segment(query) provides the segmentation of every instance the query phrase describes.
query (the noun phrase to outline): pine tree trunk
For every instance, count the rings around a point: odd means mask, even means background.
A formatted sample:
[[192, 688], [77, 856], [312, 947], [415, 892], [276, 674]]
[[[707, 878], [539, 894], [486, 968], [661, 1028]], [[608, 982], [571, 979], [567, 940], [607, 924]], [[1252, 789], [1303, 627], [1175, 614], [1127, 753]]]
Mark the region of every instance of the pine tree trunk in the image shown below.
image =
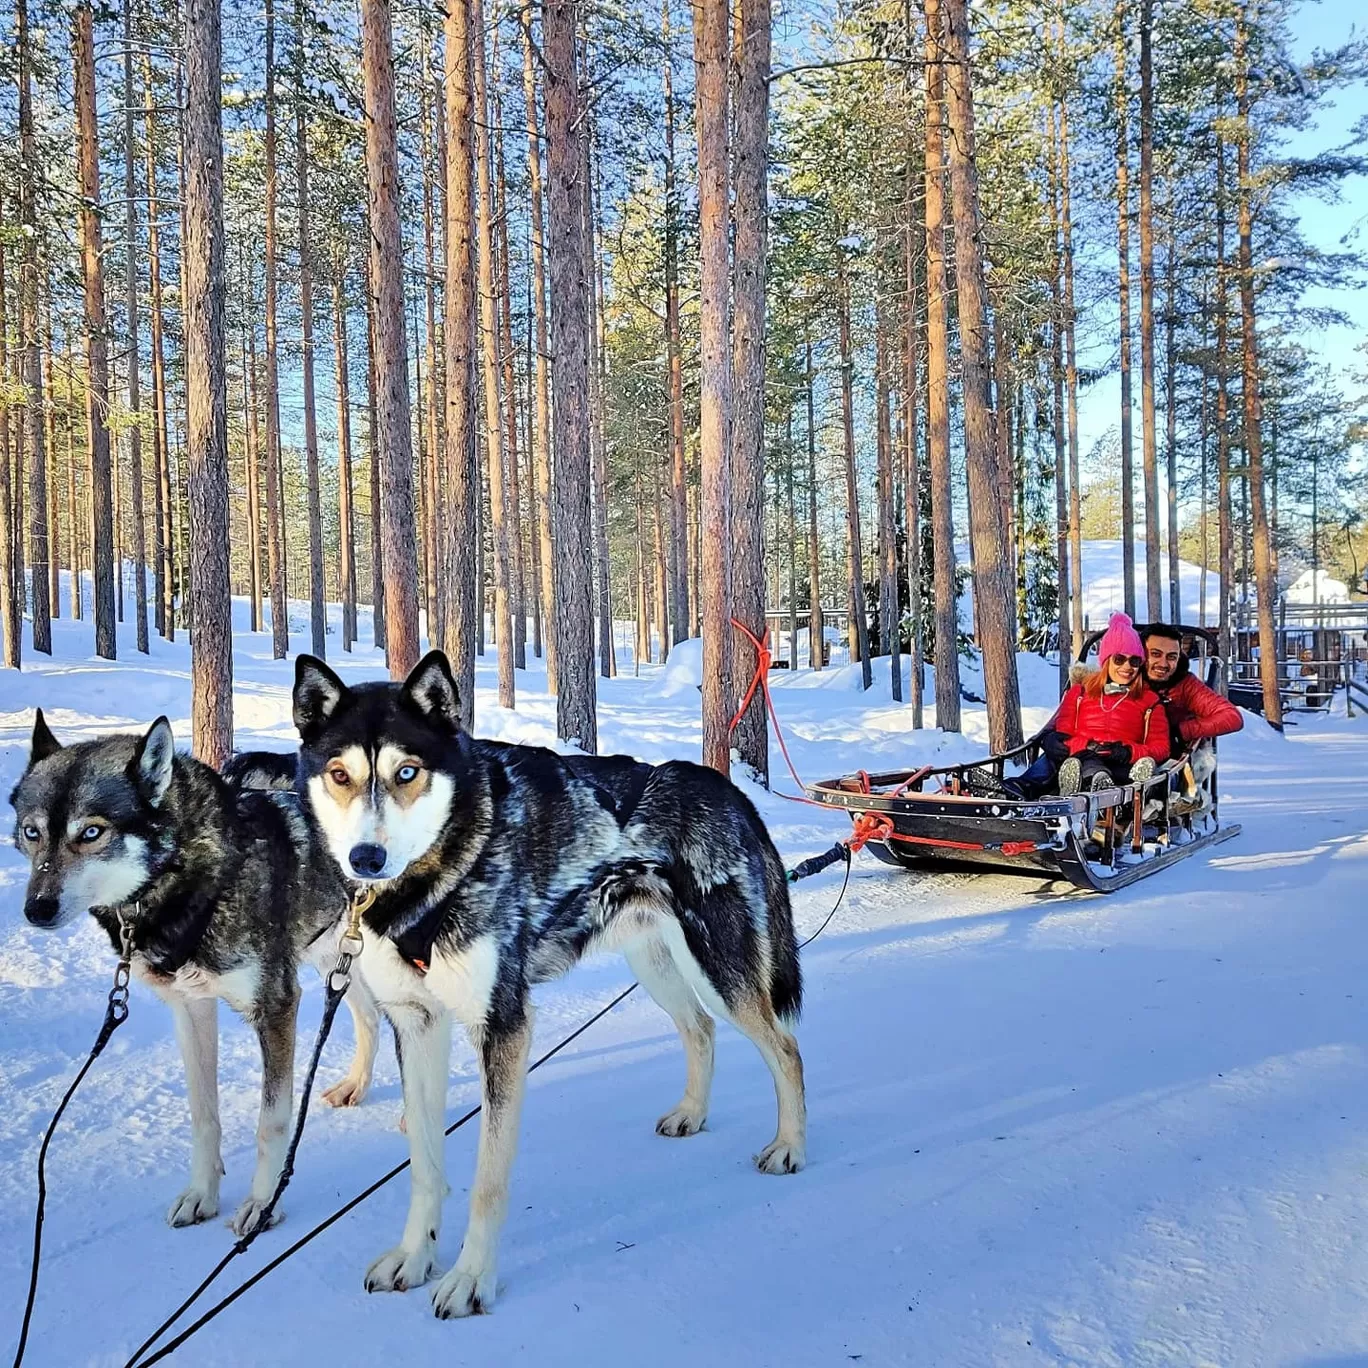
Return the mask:
[[1232, 659], [1231, 604], [1234, 582], [1231, 475], [1229, 453], [1228, 338], [1228, 285], [1225, 250], [1226, 179], [1224, 139], [1218, 135], [1216, 141], [1216, 202], [1215, 211], [1216, 285], [1216, 353], [1217, 387], [1216, 417], [1218, 493], [1218, 549], [1221, 596], [1218, 621], [1221, 658], [1228, 668]]
[[260, 461], [261, 441], [257, 384], [255, 304], [252, 273], [248, 263], [245, 242], [241, 247], [243, 301], [242, 336], [242, 357], [244, 398], [246, 513], [248, 537], [247, 561], [250, 610], [250, 629], [254, 634], [262, 629], [262, 591], [260, 480]]
[[849, 647], [852, 660], [858, 660], [861, 666], [862, 687], [867, 691], [873, 684], [863, 578], [863, 558], [856, 467], [853, 403], [853, 362], [850, 315], [850, 290], [843, 249], [838, 249], [836, 297], [841, 373], [842, 426], [846, 505], [847, 578], [849, 623]]
[[[22, 600], [16, 586], [14, 548], [16, 539], [11, 454], [10, 404], [0, 404], [0, 665], [7, 669], [19, 669], [21, 665]], [[0, 194], [0, 382], [9, 385], [8, 322], [5, 243], [4, 196]]]
[[896, 482], [894, 474], [894, 455], [890, 416], [889, 358], [883, 309], [880, 301], [876, 323], [876, 406], [878, 535], [880, 626], [880, 653], [889, 657], [893, 701], [902, 702], [900, 635], [900, 615], [898, 605], [898, 573], [896, 530]]
[[15, 0], [19, 75], [18, 114], [22, 168], [21, 183], [21, 225], [24, 245], [20, 279], [20, 332], [21, 372], [25, 393], [25, 411], [28, 458], [29, 553], [27, 557], [31, 571], [33, 644], [35, 651], [51, 655], [51, 610], [49, 580], [49, 561], [47, 445], [43, 419], [42, 350], [40, 333], [37, 198], [38, 159], [33, 124], [31, 93], [33, 54], [27, 15], [27, 0]]
[[475, 154], [479, 264], [480, 328], [482, 348], [486, 442], [488, 458], [498, 669], [498, 693], [500, 706], [511, 709], [515, 706], [515, 655], [513, 637], [513, 597], [510, 548], [510, 513], [507, 496], [502, 403], [502, 381], [498, 353], [499, 332], [494, 255], [494, 222], [497, 210], [493, 200], [483, 17], [482, 0], [471, 0], [471, 14], [475, 112]]
[[159, 206], [155, 146], [156, 130], [152, 67], [149, 55], [144, 54], [143, 74], [145, 169], [147, 188], [151, 347], [153, 387], [153, 496], [154, 626], [168, 640], [174, 632], [169, 566], [170, 544], [167, 533], [168, 519], [169, 464], [161, 266], [160, 255]]
[[[590, 372], [589, 387], [590, 434], [593, 488], [594, 561], [597, 593], [599, 666], [601, 677], [612, 678], [617, 674], [608, 531], [609, 516], [604, 421], [604, 333], [602, 319], [602, 279], [594, 264], [600, 259], [595, 194], [595, 164], [592, 130], [587, 126], [581, 130], [582, 182], [582, 210], [585, 220], [586, 273], [589, 281], [588, 299]], [[581, 63], [586, 69], [584, 84], [588, 88], [587, 57], [581, 53]]]
[[1244, 0], [1237, 16], [1234, 51], [1239, 139], [1237, 146], [1238, 260], [1240, 283], [1243, 411], [1260, 656], [1265, 719], [1276, 727], [1282, 723], [1282, 707], [1278, 673], [1278, 646], [1275, 615], [1278, 593], [1265, 496], [1252, 242], [1251, 124], [1250, 115], [1248, 38], [1249, 0]]
[[[921, 608], [922, 600], [921, 466], [918, 445], [917, 428], [920, 399], [918, 351], [918, 287], [914, 241], [916, 218], [914, 199], [915, 180], [910, 145], [906, 171], [905, 216], [903, 251], [906, 289], [903, 345], [904, 371], [902, 400], [903, 410], [904, 509], [910, 625], [910, 687], [913, 729], [921, 729], [924, 723], [923, 674], [924, 652]], [[909, 98], [912, 87], [909, 77]]]
[[[1165, 314], [1166, 410], [1167, 522], [1169, 597], [1169, 621], [1176, 624], [1182, 621], [1179, 547], [1177, 441], [1176, 252], [1174, 206], [1170, 186], [1169, 207], [1169, 231], [1167, 243], [1167, 294]], [[1203, 564], [1205, 564], [1205, 544], [1203, 544]]]
[[461, 723], [468, 730], [473, 726], [474, 660], [482, 608], [479, 595], [477, 529], [480, 488], [475, 449], [476, 433], [474, 353], [476, 330], [473, 176], [473, 75], [471, 58], [470, 9], [468, 0], [452, 0], [445, 19], [445, 95], [447, 124], [444, 324], [445, 438], [443, 461], [446, 489], [443, 554], [444, 577], [447, 582], [444, 647], [456, 678]]
[[280, 421], [278, 348], [277, 226], [276, 215], [278, 187], [276, 158], [274, 13], [273, 0], [265, 0], [265, 220], [264, 243], [265, 269], [266, 478], [268, 562], [274, 659], [285, 659], [289, 652], [289, 633], [284, 530], [284, 497]]
[[137, 650], [146, 655], [149, 651], [147, 612], [146, 558], [142, 453], [138, 280], [137, 259], [137, 225], [134, 126], [133, 40], [131, 10], [129, 5], [124, 12], [124, 170], [125, 207], [127, 376], [128, 404], [132, 421], [129, 434], [131, 515], [133, 531], [133, 554], [135, 574], [135, 625]]
[[1160, 563], [1160, 530], [1156, 406], [1154, 297], [1153, 156], [1154, 93], [1151, 50], [1154, 0], [1140, 0], [1139, 36], [1140, 92], [1140, 159], [1139, 212], [1141, 323], [1143, 473], [1146, 529], [1146, 564], [1147, 616], [1150, 621], [1162, 620], [1163, 610]]
[[334, 368], [337, 393], [340, 587], [343, 650], [350, 652], [357, 638], [356, 597], [355, 529], [350, 404], [350, 384], [345, 291], [345, 247], [338, 247], [333, 272]]
[[312, 243], [309, 218], [308, 133], [305, 111], [305, 18], [302, 0], [295, 1], [297, 59], [296, 78], [296, 157], [303, 391], [307, 512], [308, 516], [311, 652], [322, 660], [326, 655], [326, 599], [318, 438], [317, 431], [313, 321], [313, 280]]
[[578, 134], [583, 110], [576, 49], [581, 0], [546, 0], [543, 10], [544, 87], [546, 103], [550, 285], [556, 305], [551, 317], [554, 466], [554, 511], [556, 548], [554, 605], [557, 664], [557, 736], [575, 740], [586, 752], [597, 752], [596, 700], [593, 667], [593, 604], [591, 546], [588, 386], [588, 287]]
[[[771, 58], [771, 0], [740, 0], [736, 61], [737, 74], [734, 125], [733, 380], [734, 411], [731, 435], [732, 551], [732, 612], [762, 642], [766, 639], [764, 559], [765, 284], [769, 94]], [[755, 689], [750, 706], [736, 724], [733, 741], [741, 762], [750, 766], [767, 786], [770, 775], [764, 690]], [[751, 647], [734, 643], [732, 693], [743, 697], [754, 667]]]
[[1023, 740], [1016, 658], [1016, 634], [1010, 549], [1006, 532], [1011, 510], [1002, 508], [989, 393], [988, 325], [982, 256], [967, 5], [966, 0], [945, 0], [949, 152], [953, 189], [957, 292], [963, 377], [966, 460], [970, 497], [971, 537], [977, 630], [982, 655], [991, 747], [995, 754], [1018, 747]]
[[[382, 528], [383, 501], [381, 489], [382, 463], [380, 436], [378, 373], [376, 350], [376, 292], [373, 255], [368, 250], [365, 263], [367, 335], [367, 379], [371, 566], [371, 591], [373, 644], [377, 649], [386, 650], [384, 551]], [[369, 225], [365, 237], [369, 242]]]
[[93, 526], [93, 575], [96, 654], [107, 660], [117, 656], [113, 551], [113, 517], [108, 420], [110, 392], [102, 257], [103, 247], [100, 214], [99, 157], [94, 58], [93, 13], [89, 3], [78, 5], [74, 18], [74, 75], [78, 144], [78, 177], [81, 189], [80, 229], [87, 367], [87, 423]]
[[818, 517], [815, 406], [815, 376], [810, 339], [805, 337], [805, 392], [808, 508], [808, 543], [807, 547], [809, 592], [809, 666], [819, 671], [825, 663], [824, 622], [820, 592], [820, 547]]
[[498, 131], [494, 141], [494, 202], [497, 207], [497, 252], [500, 280], [500, 327], [503, 393], [506, 422], [506, 450], [509, 570], [515, 668], [526, 670], [527, 594], [522, 531], [523, 523], [517, 399], [518, 395], [512, 327], [507, 195], [502, 130], [503, 126], [502, 105], [496, 84], [490, 91], [494, 129]]
[[[656, 622], [660, 640], [660, 660], [662, 664], [668, 660], [670, 637], [669, 590], [669, 510], [666, 494], [662, 484], [662, 470], [658, 463], [653, 470], [653, 496]], [[668, 469], [663, 473], [668, 477]]]
[[428, 379], [425, 411], [421, 420], [426, 436], [424, 454], [420, 462], [422, 487], [425, 491], [426, 516], [423, 520], [423, 553], [427, 590], [428, 634], [430, 643], [440, 642], [445, 636], [446, 594], [440, 561], [443, 542], [442, 483], [437, 474], [442, 460], [438, 416], [439, 389], [437, 363], [440, 348], [437, 332], [435, 287], [436, 257], [433, 166], [440, 143], [433, 142], [431, 107], [435, 102], [430, 64], [431, 39], [424, 20], [420, 88], [424, 262], [425, 360]]
[[1065, 645], [1070, 639], [1070, 608], [1073, 580], [1069, 542], [1070, 527], [1068, 487], [1066, 468], [1064, 332], [1066, 311], [1063, 296], [1063, 253], [1061, 247], [1062, 218], [1061, 214], [1062, 140], [1057, 106], [1050, 109], [1051, 154], [1049, 160], [1051, 224], [1051, 368], [1053, 384], [1054, 487], [1055, 491], [1057, 578], [1058, 594], [1057, 637], [1060, 693], [1067, 691], [1072, 654]]
[[[46, 345], [43, 355], [43, 377], [45, 442], [49, 457], [48, 503], [47, 508], [49, 550], [48, 572], [50, 614], [54, 620], [60, 618], [60, 589], [61, 533], [59, 482], [56, 472], [54, 359], [56, 351], [56, 336], [53, 324], [51, 268], [45, 270], [41, 291], [45, 304], [46, 323], [45, 330]], [[76, 531], [73, 518], [68, 517], [68, 543]], [[76, 588], [76, 578], [72, 576], [72, 587]]]
[[191, 515], [190, 573], [195, 597], [192, 637], [192, 746], [197, 759], [220, 769], [233, 750], [232, 643], [228, 526], [227, 416], [224, 334], [224, 246], [222, 201], [221, 62], [219, 5], [216, 0], [186, 0], [186, 231], [183, 268], [187, 393], [187, 457]]
[[948, 301], [949, 284], [945, 254], [944, 92], [945, 74], [942, 54], [944, 27], [941, 16], [941, 0], [923, 0], [926, 27], [925, 54], [926, 111], [925, 204], [927, 280], [927, 445], [932, 508], [934, 563], [936, 725], [943, 731], [960, 731], [960, 688], [950, 429]]
[[1136, 613], [1132, 401], [1129, 171], [1127, 41], [1125, 19], [1130, 0], [1116, 0], [1115, 99], [1117, 125], [1116, 174], [1118, 229], [1121, 421], [1120, 426], [1121, 460], [1121, 526], [1123, 573], [1123, 603], [1125, 612], [1134, 619]]
[[379, 439], [384, 500], [381, 511], [387, 658], [392, 679], [403, 679], [418, 661], [417, 555], [414, 528], [413, 469], [403, 294], [403, 256], [401, 234], [391, 27], [389, 0], [362, 0], [363, 64], [366, 112], [366, 148], [372, 269], [376, 295], [375, 317]]
[[[90, 529], [89, 508], [82, 509], [81, 486], [78, 471], [78, 453], [75, 432], [75, 370], [73, 354], [68, 346], [65, 364], [66, 381], [65, 410], [65, 452], [68, 484], [69, 530], [68, 556], [71, 575], [71, 602], [73, 619], [79, 621], [84, 617], [83, 594], [83, 575], [85, 563], [85, 535]], [[55, 488], [61, 480], [53, 425], [49, 423], [46, 432], [50, 466], [50, 484]]]
[[[1078, 421], [1078, 375], [1076, 355], [1076, 321], [1074, 281], [1069, 113], [1067, 98], [1060, 98], [1060, 160], [1063, 272], [1063, 299], [1069, 466], [1069, 538], [1076, 588], [1072, 604], [1072, 655], [1076, 656], [1083, 643], [1084, 631], [1080, 464]], [[1061, 23], [1060, 32], [1062, 46], [1063, 28]]]
[[703, 647], [702, 716], [702, 762], [726, 775], [731, 764], [728, 725], [734, 701], [731, 690], [731, 565], [732, 522], [729, 460], [732, 401], [728, 263], [729, 141], [728, 80], [729, 9], [725, 0], [701, 0], [693, 6], [695, 81], [695, 112], [698, 152], [700, 255], [700, 359], [701, 557], [700, 607]]
[[665, 126], [665, 200], [664, 251], [670, 459], [671, 539], [671, 598], [673, 633], [676, 642], [691, 635], [690, 595], [689, 522], [687, 487], [679, 281], [678, 198], [675, 147], [675, 112], [670, 8], [672, 0], [662, 0], [663, 92]]
[[532, 7], [530, 0], [522, 10], [524, 98], [525, 102], [531, 223], [532, 284], [535, 325], [535, 394], [534, 469], [541, 607], [546, 621], [545, 645], [548, 692], [554, 694], [558, 689], [555, 596], [556, 549], [551, 463], [551, 412], [545, 267], [546, 241], [544, 229], [540, 139], [536, 86], [532, 47]]

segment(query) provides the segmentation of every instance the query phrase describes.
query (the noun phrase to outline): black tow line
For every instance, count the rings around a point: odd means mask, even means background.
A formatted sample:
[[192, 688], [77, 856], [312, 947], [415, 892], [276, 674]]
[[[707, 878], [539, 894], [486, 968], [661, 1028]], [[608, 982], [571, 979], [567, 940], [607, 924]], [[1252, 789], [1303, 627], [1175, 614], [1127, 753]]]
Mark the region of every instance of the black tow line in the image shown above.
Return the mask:
[[[359, 918], [374, 896], [364, 884], [353, 898], [350, 923], [342, 939], [337, 965], [327, 978], [324, 1008], [301, 1094], [294, 1130], [277, 1186], [254, 1229], [239, 1239], [199, 1285], [126, 1361], [124, 1368], [148, 1368], [165, 1359], [269, 1274], [408, 1168], [409, 1160], [401, 1162], [309, 1230], [147, 1358], [142, 1357], [197, 1302], [231, 1262], [244, 1253], [266, 1228], [292, 1175], [321, 1054], [350, 981], [350, 966], [360, 950]], [[21, 1368], [37, 1286], [45, 1194], [44, 1161], [49, 1141], [70, 1099], [114, 1031], [128, 1014], [128, 974], [132, 951], [131, 930], [120, 920], [125, 943], [105, 1019], [93, 1050], [72, 1083], [52, 1119], [40, 1151], [38, 1180], [39, 1194], [29, 1294], [14, 1368]], [[789, 884], [814, 875], [843, 859], [846, 867], [838, 897], [821, 924], [797, 946], [801, 951], [825, 931], [844, 899], [849, 884], [852, 850], [849, 842], [838, 842], [826, 851], [801, 862], [786, 874]], [[640, 985], [633, 982], [529, 1066], [529, 1075], [558, 1054], [632, 994]], [[481, 1113], [480, 1104], [461, 1115], [443, 1133], [447, 1138]]]

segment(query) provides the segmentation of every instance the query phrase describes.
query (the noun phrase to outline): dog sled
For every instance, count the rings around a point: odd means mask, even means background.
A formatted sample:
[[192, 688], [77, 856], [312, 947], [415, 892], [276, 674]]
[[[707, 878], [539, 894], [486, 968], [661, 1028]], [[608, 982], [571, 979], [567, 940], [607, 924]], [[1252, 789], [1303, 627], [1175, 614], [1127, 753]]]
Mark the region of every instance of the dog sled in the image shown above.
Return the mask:
[[[998, 869], [1071, 881], [1078, 889], [1112, 892], [1239, 834], [1240, 826], [1221, 820], [1214, 740], [1166, 762], [1149, 779], [1071, 795], [1019, 800], [1004, 791], [1003, 782], [1022, 773], [1040, 754], [1042, 732], [1014, 750], [964, 764], [871, 774], [862, 771], [804, 786], [810, 800], [847, 811], [869, 851], [888, 864], [910, 869]], [[1207, 684], [1214, 686], [1221, 668], [1215, 634], [1204, 629], [1183, 627], [1193, 671], [1202, 666]], [[1103, 634], [1095, 631], [1085, 642], [1078, 659], [1085, 662]]]

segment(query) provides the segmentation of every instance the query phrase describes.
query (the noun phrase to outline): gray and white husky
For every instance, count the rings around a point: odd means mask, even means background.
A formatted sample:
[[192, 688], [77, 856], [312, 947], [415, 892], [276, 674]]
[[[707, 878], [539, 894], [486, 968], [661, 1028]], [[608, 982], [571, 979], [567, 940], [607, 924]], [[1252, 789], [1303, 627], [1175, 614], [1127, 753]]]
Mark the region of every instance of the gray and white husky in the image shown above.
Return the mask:
[[674, 1020], [684, 1044], [688, 1070], [684, 1095], [656, 1124], [662, 1136], [691, 1136], [705, 1125], [713, 1067], [714, 1014], [731, 1021], [756, 1044], [772, 1074], [778, 1102], [778, 1133], [755, 1159], [764, 1173], [793, 1173], [804, 1163], [806, 1122], [802, 1061], [790, 1028], [800, 1008], [801, 979], [785, 873], [757, 812], [735, 786], [714, 771], [679, 761], [654, 767], [619, 758], [561, 757], [546, 749], [476, 740], [459, 726], [456, 686], [444, 655], [433, 651], [403, 682], [346, 686], [323, 662], [298, 657], [293, 713], [303, 741], [298, 776], [307, 805], [346, 878], [373, 883], [377, 895], [366, 915], [360, 971], [396, 1033], [412, 1162], [411, 1203], [400, 1243], [369, 1266], [367, 1289], [401, 1291], [426, 1283], [434, 1269], [444, 1196], [443, 1129], [452, 1018], [466, 1026], [478, 1056], [484, 1105], [468, 1225], [458, 1259], [433, 1290], [433, 1309], [443, 1318], [489, 1310], [496, 1296], [496, 1245], [505, 1212], [532, 1028], [531, 987], [560, 975], [593, 948], [619, 948], [642, 984]]
[[[257, 1032], [264, 1064], [255, 1167], [251, 1186], [230, 1224], [240, 1236], [256, 1228], [275, 1187], [286, 1149], [291, 1112], [299, 964], [307, 957], [325, 972], [333, 962], [348, 891], [293, 794], [263, 790], [293, 783], [294, 759], [263, 754], [234, 757], [223, 776], [175, 749], [171, 725], [162, 717], [142, 736], [114, 735], [63, 747], [38, 711], [28, 766], [10, 798], [16, 812], [15, 844], [31, 863], [24, 913], [34, 926], [56, 929], [89, 912], [118, 949], [120, 915], [132, 927], [132, 971], [170, 1005], [185, 1068], [193, 1137], [190, 1183], [167, 1212], [171, 1226], [196, 1224], [217, 1215], [222, 1167], [217, 1085], [217, 998], [227, 1001]], [[335, 1105], [358, 1103], [370, 1082], [379, 1018], [362, 985], [354, 980], [346, 996], [356, 1024], [357, 1052], [347, 1076], [324, 1096]]]

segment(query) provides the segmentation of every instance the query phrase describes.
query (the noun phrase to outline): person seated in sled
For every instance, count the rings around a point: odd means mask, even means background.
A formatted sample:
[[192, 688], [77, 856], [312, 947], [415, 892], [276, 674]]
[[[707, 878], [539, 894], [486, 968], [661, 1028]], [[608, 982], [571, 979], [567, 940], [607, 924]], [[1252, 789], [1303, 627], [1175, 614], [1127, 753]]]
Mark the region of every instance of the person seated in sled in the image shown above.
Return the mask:
[[1182, 651], [1180, 629], [1164, 624], [1154, 624], [1144, 628], [1141, 635], [1145, 656], [1144, 681], [1163, 703], [1170, 730], [1171, 754], [1178, 756], [1194, 750], [1201, 742], [1242, 730], [1244, 720], [1238, 708], [1192, 675], [1188, 658]]
[[1024, 774], [1003, 782], [1007, 794], [1025, 799], [1040, 796], [1056, 786], [1061, 796], [1070, 796], [1085, 788], [1098, 789], [1148, 779], [1170, 753], [1169, 725], [1162, 702], [1144, 680], [1144, 647], [1128, 615], [1115, 613], [1099, 645], [1099, 666], [1095, 671], [1076, 663], [1070, 671], [1071, 685], [1041, 738], [1042, 754]]
[[1214, 770], [1214, 738], [1242, 730], [1243, 720], [1240, 709], [1192, 675], [1189, 661], [1182, 651], [1180, 629], [1166, 624], [1152, 624], [1143, 629], [1142, 638], [1145, 648], [1145, 681], [1163, 702], [1170, 730], [1171, 753], [1174, 757], [1189, 756], [1191, 775], [1172, 813], [1185, 813], [1204, 806], [1202, 783]]

